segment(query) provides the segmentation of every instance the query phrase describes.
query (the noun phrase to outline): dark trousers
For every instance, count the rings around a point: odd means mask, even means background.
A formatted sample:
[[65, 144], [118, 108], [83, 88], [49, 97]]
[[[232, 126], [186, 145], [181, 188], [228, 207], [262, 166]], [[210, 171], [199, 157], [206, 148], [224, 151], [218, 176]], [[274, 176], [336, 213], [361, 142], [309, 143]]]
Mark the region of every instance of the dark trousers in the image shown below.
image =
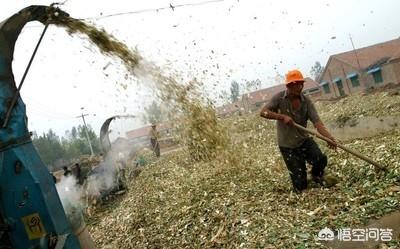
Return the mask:
[[316, 143], [312, 138], [308, 138], [300, 147], [296, 148], [291, 148], [279, 147], [284, 160], [287, 167], [290, 173], [291, 180], [294, 188], [298, 191], [303, 190], [307, 188], [307, 180], [306, 161], [313, 166], [311, 172], [313, 177], [322, 177], [327, 163], [327, 156], [323, 154]]
[[160, 147], [158, 141], [155, 139], [151, 138], [151, 144], [153, 152], [155, 153], [157, 157], [160, 157]]

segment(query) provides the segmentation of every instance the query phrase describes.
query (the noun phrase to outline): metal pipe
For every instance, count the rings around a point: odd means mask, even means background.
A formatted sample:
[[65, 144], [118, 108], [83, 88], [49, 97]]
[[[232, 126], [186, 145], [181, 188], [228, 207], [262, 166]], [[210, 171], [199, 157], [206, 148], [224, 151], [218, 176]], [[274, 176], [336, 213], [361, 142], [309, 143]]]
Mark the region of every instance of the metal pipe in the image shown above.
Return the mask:
[[6, 114], [5, 119], [3, 123], [2, 128], [6, 128], [11, 115], [11, 112], [13, 109], [19, 96], [20, 89], [21, 89], [28, 72], [30, 68], [37, 51], [42, 40], [46, 32], [49, 25], [50, 24], [46, 24], [42, 33], [36, 46], [32, 55], [25, 71], [22, 78], [20, 83], [13, 97], [9, 107], [8, 108]]

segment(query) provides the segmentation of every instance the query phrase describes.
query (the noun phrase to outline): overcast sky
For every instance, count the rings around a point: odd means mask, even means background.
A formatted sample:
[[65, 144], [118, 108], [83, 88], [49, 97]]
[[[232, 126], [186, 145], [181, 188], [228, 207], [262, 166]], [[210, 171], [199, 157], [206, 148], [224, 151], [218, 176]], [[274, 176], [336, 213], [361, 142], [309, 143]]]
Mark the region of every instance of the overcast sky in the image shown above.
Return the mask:
[[[271, 79], [278, 73], [284, 75], [289, 69], [298, 68], [308, 76], [311, 66], [318, 60], [324, 65], [331, 54], [352, 50], [349, 38], [350, 33], [357, 48], [400, 37], [400, 23], [398, 19], [399, 1], [395, 0], [344, 0], [326, 1], [314, 0], [304, 1], [230, 0], [210, 2], [202, 5], [189, 5], [172, 9], [150, 10], [185, 4], [202, 2], [202, 0], [170, 1], [153, 0], [139, 1], [126, 0], [100, 1], [67, 0], [61, 8], [75, 18], [83, 18], [104, 29], [133, 48], [137, 48], [145, 58], [168, 70], [178, 71], [185, 79], [198, 78], [206, 84], [206, 94], [214, 98], [224, 89], [228, 91], [232, 80], [239, 81], [261, 79], [264, 88], [276, 83]], [[144, 85], [127, 79], [125, 69], [117, 59], [105, 57], [85, 40], [78, 36], [71, 37], [61, 28], [51, 26], [46, 34], [24, 84], [21, 94], [26, 104], [30, 130], [42, 133], [51, 128], [62, 136], [66, 130], [83, 123], [77, 116], [83, 113], [91, 114], [85, 118], [98, 134], [102, 122], [108, 117], [119, 114], [139, 115], [152, 100], [154, 93]], [[13, 66], [17, 85], [43, 29], [40, 23], [32, 22], [27, 25], [17, 41]], [[13, 0], [0, 8], [0, 19], [5, 19], [28, 5], [37, 4], [49, 5], [52, 1], [41, 1]], [[111, 126], [114, 131], [114, 138], [120, 133], [140, 126], [140, 119], [114, 121]], [[140, 13], [108, 16], [113, 14], [136, 11]], [[128, 85], [126, 89], [120, 85]]]

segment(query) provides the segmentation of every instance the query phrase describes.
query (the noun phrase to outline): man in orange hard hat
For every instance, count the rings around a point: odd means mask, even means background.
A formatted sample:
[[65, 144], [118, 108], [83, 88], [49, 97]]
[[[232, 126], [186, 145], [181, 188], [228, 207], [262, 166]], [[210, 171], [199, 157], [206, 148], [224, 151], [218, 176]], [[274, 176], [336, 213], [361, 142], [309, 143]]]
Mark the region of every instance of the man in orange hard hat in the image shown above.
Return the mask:
[[332, 140], [334, 143], [327, 144], [331, 149], [336, 149], [336, 143], [334, 138], [325, 127], [318, 114], [311, 100], [306, 96], [302, 92], [305, 80], [302, 74], [299, 70], [292, 70], [287, 73], [285, 82], [286, 86], [286, 90], [276, 94], [262, 109], [260, 114], [262, 118], [277, 120], [277, 129], [278, 145], [286, 165], [290, 173], [291, 180], [295, 190], [299, 192], [307, 188], [307, 180], [306, 161], [313, 166], [311, 172], [313, 181], [322, 185], [324, 184], [324, 170], [327, 164], [327, 156], [323, 154], [314, 140], [301, 130], [296, 129], [294, 123], [307, 127], [307, 121], [310, 120], [320, 134]]

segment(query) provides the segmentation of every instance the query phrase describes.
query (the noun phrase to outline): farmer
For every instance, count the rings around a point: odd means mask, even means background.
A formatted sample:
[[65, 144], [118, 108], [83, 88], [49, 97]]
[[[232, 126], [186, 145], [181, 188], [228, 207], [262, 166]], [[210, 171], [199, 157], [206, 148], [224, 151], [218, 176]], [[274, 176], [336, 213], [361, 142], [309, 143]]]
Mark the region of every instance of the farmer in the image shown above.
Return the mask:
[[299, 70], [292, 70], [287, 73], [285, 82], [286, 86], [286, 90], [278, 93], [263, 107], [260, 114], [262, 118], [277, 120], [277, 129], [278, 145], [286, 165], [290, 173], [291, 180], [295, 191], [299, 192], [307, 188], [307, 179], [306, 162], [312, 165], [312, 180], [318, 184], [324, 185], [324, 170], [327, 164], [327, 156], [323, 154], [314, 140], [302, 131], [295, 128], [294, 123], [307, 127], [307, 120], [310, 120], [319, 133], [333, 141], [327, 145], [332, 149], [336, 149], [336, 141], [326, 128], [320, 118], [311, 100], [306, 96], [302, 92], [305, 81], [302, 74]]
[[63, 167], [64, 173], [62, 174], [66, 177], [72, 175], [71, 169], [70, 171], [67, 166], [65, 166]]
[[156, 128], [156, 124], [153, 123], [151, 126], [151, 129], [149, 133], [150, 140], [153, 152], [155, 153], [157, 157], [160, 157], [160, 148], [158, 139], [159, 137], [159, 133]]
[[73, 173], [77, 180], [77, 183], [80, 185], [82, 185], [83, 181], [82, 182], [81, 167], [79, 164], [80, 163], [75, 163], [75, 165]]

